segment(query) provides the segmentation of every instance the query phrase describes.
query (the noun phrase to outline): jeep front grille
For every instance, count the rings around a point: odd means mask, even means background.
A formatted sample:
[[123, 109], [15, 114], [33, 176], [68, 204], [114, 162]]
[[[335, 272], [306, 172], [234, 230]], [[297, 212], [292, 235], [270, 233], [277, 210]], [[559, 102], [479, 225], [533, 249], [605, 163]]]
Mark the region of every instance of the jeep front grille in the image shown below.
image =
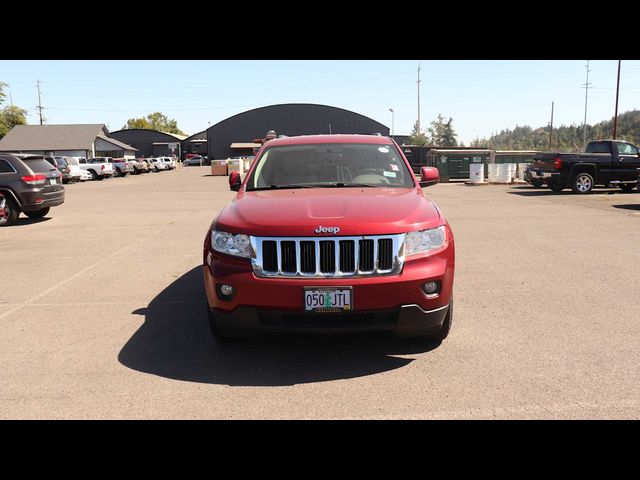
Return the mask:
[[335, 278], [397, 274], [402, 270], [404, 258], [399, 254], [404, 240], [404, 234], [392, 235], [348, 237], [298, 237], [292, 238], [270, 237], [250, 237], [257, 257], [252, 262], [254, 273], [261, 277], [288, 277], [292, 278], [321, 277]]

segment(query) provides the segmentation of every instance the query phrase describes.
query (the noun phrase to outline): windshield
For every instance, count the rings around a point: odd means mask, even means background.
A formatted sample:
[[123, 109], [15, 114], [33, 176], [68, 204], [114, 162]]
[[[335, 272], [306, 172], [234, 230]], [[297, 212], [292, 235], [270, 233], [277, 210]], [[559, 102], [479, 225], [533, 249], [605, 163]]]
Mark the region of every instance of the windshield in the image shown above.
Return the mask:
[[372, 144], [335, 144], [313, 144], [280, 146], [267, 149], [260, 158], [248, 181], [247, 190], [270, 189], [274, 188], [335, 187], [365, 186], [370, 187], [397, 187], [414, 188], [413, 179], [404, 161], [394, 145]]

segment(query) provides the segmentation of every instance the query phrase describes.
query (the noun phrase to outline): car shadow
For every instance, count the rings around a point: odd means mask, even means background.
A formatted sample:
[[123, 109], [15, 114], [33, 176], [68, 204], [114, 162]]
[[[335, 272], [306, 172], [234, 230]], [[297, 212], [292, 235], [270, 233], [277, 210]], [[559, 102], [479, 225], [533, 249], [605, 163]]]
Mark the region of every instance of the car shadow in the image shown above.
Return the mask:
[[308, 336], [304, 335], [274, 336], [261, 339], [243, 340], [223, 345], [213, 339], [209, 331], [201, 265], [181, 276], [156, 296], [147, 307], [136, 310], [131, 313], [144, 315], [145, 321], [121, 349], [118, 359], [123, 365], [134, 370], [177, 380], [235, 386], [283, 386], [373, 375], [407, 366], [414, 359], [395, 356], [418, 354], [430, 351], [438, 347], [440, 342], [422, 339], [404, 339], [385, 334], [375, 334], [340, 336]]
[[612, 207], [620, 209], [633, 210], [640, 211], [640, 203], [636, 204], [624, 204], [612, 205]]
[[36, 218], [32, 218], [21, 216], [20, 217], [16, 223], [11, 226], [13, 227], [17, 227], [24, 226], [41, 223], [51, 220], [51, 217]]

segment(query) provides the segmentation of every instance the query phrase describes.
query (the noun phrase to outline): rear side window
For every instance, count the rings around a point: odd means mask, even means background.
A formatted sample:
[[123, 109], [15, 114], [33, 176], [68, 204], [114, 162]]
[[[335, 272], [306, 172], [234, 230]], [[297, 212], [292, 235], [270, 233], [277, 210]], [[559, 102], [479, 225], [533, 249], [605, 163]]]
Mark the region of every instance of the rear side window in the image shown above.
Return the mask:
[[15, 169], [5, 160], [0, 159], [0, 173], [14, 173]]
[[593, 142], [588, 144], [586, 151], [586, 153], [611, 153], [610, 144], [607, 142]]
[[57, 165], [62, 166], [67, 166], [68, 164], [65, 159], [61, 158], [57, 158], [56, 161]]
[[57, 169], [47, 161], [41, 158], [34, 158], [30, 159], [23, 159], [23, 162], [34, 172], [40, 173], [44, 173], [56, 170]]

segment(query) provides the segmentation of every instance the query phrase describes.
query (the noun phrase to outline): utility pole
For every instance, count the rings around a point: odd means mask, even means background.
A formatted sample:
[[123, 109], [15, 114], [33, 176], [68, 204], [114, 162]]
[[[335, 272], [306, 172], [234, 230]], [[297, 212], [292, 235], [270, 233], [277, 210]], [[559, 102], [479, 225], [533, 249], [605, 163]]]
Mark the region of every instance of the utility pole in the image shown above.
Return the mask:
[[617, 131], [618, 109], [619, 92], [620, 78], [620, 74], [621, 62], [619, 59], [618, 64], [617, 82], [616, 93], [615, 116], [614, 116], [613, 139], [614, 141], [616, 138]]
[[550, 128], [549, 141], [549, 150], [551, 150], [552, 146], [552, 138], [553, 122], [554, 102], [555, 101], [552, 101], [551, 118]]
[[421, 133], [420, 111], [420, 82], [421, 84], [420, 76], [421, 66], [419, 63], [418, 72], [417, 88], [418, 112], [417, 121], [418, 133]]
[[11, 107], [13, 107], [12, 96], [11, 92], [9, 92], [10, 99], [10, 103]]
[[43, 125], [43, 116], [42, 112], [43, 108], [41, 102], [40, 81], [38, 78], [37, 82], [38, 96], [38, 103], [39, 101], [37, 108], [39, 109], [40, 125]]
[[584, 128], [583, 137], [583, 151], [586, 150], [586, 138], [587, 132], [586, 134], [587, 122], [587, 110], [588, 94], [588, 90], [590, 85], [589, 80], [589, 59], [586, 65], [586, 82], [584, 86], [585, 90], [585, 106], [584, 117], [583, 130]]

